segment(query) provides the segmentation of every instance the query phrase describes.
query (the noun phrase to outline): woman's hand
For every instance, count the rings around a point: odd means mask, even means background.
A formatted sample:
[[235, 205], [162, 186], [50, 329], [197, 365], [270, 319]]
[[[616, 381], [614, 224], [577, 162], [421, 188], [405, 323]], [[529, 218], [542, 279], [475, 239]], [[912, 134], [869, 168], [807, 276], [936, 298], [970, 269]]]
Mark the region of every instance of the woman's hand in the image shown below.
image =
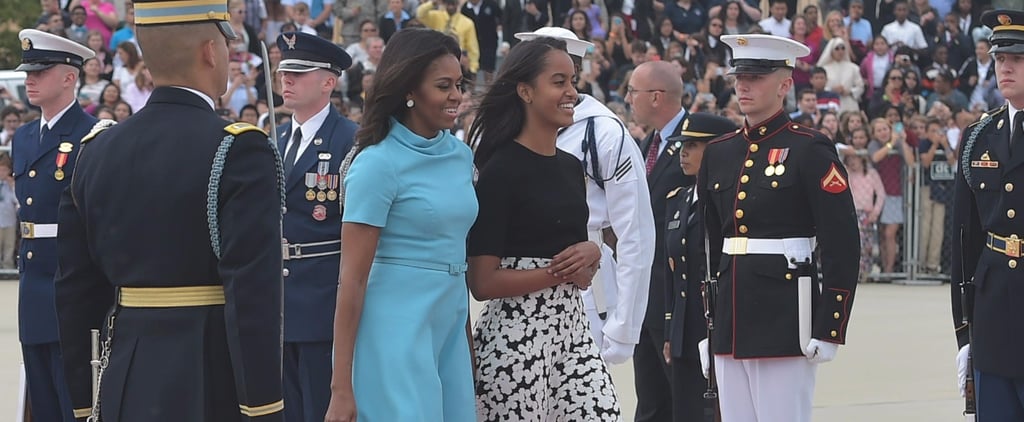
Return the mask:
[[332, 393], [328, 409], [324, 421], [327, 422], [355, 422], [357, 415], [355, 400], [351, 388], [346, 391], [340, 391]]
[[[601, 257], [601, 251], [597, 244], [587, 241], [583, 241], [570, 246], [554, 256], [548, 268], [548, 273], [554, 276], [568, 281], [571, 280], [575, 282], [581, 276], [585, 277], [588, 273], [592, 277]], [[589, 285], [589, 279], [587, 279], [585, 284]]]

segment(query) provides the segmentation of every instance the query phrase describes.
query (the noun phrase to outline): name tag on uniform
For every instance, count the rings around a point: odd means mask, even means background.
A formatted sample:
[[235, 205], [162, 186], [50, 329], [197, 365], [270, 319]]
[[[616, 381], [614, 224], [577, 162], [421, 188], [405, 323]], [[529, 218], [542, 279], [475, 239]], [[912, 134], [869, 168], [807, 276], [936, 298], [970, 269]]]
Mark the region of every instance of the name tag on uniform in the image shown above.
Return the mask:
[[999, 162], [990, 160], [979, 160], [977, 161], [971, 161], [971, 168], [999, 168]]
[[680, 227], [680, 220], [673, 220], [668, 223], [668, 230], [672, 230], [677, 229]]

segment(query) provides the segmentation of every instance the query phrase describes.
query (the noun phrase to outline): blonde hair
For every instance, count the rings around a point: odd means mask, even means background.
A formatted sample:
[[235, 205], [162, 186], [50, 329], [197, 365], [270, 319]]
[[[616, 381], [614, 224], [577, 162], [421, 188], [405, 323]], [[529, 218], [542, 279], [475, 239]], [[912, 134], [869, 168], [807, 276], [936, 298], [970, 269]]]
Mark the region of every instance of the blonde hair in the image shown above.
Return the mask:
[[877, 117], [871, 121], [869, 126], [870, 136], [872, 139], [876, 139], [875, 132], [875, 127], [878, 123], [882, 123], [886, 125], [890, 130], [890, 139], [891, 137], [892, 125], [890, 121], [883, 117]]

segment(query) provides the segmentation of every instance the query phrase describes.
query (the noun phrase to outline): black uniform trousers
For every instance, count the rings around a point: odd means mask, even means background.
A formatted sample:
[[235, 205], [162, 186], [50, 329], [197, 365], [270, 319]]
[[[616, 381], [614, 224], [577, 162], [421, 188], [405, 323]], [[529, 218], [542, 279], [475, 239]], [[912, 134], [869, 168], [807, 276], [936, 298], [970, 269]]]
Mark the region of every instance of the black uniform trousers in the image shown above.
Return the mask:
[[283, 355], [284, 398], [286, 405], [284, 410], [286, 422], [323, 422], [331, 394], [330, 386], [332, 374], [332, 359], [333, 345], [331, 341], [325, 342], [284, 342]]
[[22, 344], [22, 354], [25, 366], [27, 390], [29, 405], [33, 420], [42, 421], [74, 421], [69, 391], [65, 381], [59, 342], [37, 344]]

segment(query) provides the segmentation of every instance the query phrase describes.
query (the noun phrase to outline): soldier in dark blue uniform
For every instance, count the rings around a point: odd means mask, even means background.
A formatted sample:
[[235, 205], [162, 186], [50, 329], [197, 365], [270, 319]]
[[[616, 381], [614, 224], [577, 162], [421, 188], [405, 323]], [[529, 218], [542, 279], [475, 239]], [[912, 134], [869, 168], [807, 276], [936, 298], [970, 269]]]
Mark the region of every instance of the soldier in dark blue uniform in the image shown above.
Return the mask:
[[44, 421], [71, 420], [72, 410], [60, 357], [53, 285], [57, 266], [56, 236], [58, 203], [61, 191], [67, 187], [74, 167], [80, 142], [97, 120], [84, 112], [78, 104], [75, 96], [79, 74], [84, 60], [95, 56], [91, 50], [65, 38], [28, 28], [19, 33], [23, 54], [22, 63], [16, 70], [27, 72], [26, 85], [29, 102], [41, 108], [42, 118], [24, 125], [14, 133], [12, 152], [22, 238], [18, 264], [20, 271], [19, 300], [19, 332], [25, 365], [30, 409], [34, 418]]
[[[839, 160], [833, 143], [820, 132], [792, 123], [783, 109], [783, 99], [792, 86], [791, 69], [797, 58], [810, 54], [806, 46], [786, 38], [754, 34], [721, 37], [734, 50], [731, 73], [736, 75], [736, 94], [747, 121], [743, 129], [708, 144], [697, 182], [699, 197], [706, 201], [711, 263], [722, 262], [717, 268], [720, 289], [714, 306], [716, 327], [709, 346], [714, 355], [723, 422], [767, 420], [810, 422], [816, 365], [832, 360], [845, 339], [859, 267], [859, 231], [845, 168]], [[823, 276], [818, 278], [818, 262]]]
[[[76, 417], [98, 416], [105, 422], [132, 421], [167, 422], [283, 421], [281, 362], [282, 311], [281, 216], [283, 202], [281, 167], [274, 145], [262, 131], [248, 124], [225, 125], [215, 111], [214, 101], [227, 87], [228, 41], [234, 38], [224, 0], [136, 2], [136, 33], [156, 85], [146, 107], [126, 121], [101, 132], [98, 128], [83, 140], [74, 177], [60, 201], [58, 251], [61, 273], [56, 282], [56, 303], [64, 361]], [[97, 367], [100, 377], [97, 406], [93, 406], [90, 329], [104, 329]]]
[[279, 130], [278, 148], [284, 159], [287, 211], [284, 216], [285, 268], [284, 394], [287, 403], [286, 420], [290, 422], [323, 422], [331, 392], [333, 324], [339, 274], [341, 219], [341, 203], [338, 196], [341, 180], [340, 164], [352, 147], [356, 125], [339, 114], [329, 100], [341, 72], [351, 65], [352, 60], [343, 49], [324, 39], [303, 33], [283, 33], [276, 40], [282, 56], [278, 71], [282, 84], [284, 105], [294, 110], [290, 123]]
[[[699, 356], [698, 344], [707, 338], [707, 328], [701, 292], [706, 273], [704, 217], [702, 212], [703, 200], [698, 196], [694, 185], [674, 189], [667, 196], [666, 218], [667, 222], [665, 238], [669, 272], [666, 276], [665, 291], [665, 326], [664, 353], [666, 361], [670, 366], [670, 382], [672, 386], [673, 420], [683, 422], [702, 420], [707, 401], [702, 397], [707, 388], [702, 366], [707, 366], [708, 355]], [[684, 174], [691, 177], [697, 175], [707, 142], [723, 134], [733, 132], [738, 128], [729, 119], [705, 113], [693, 113], [684, 118], [679, 134], [668, 139], [679, 151], [680, 165]]]
[[[1024, 92], [1024, 11], [995, 10], [982, 15], [981, 22], [992, 29], [990, 54], [994, 54], [995, 74], [999, 89], [1007, 101], [1006, 105], [987, 113], [963, 131], [960, 144], [959, 173], [956, 178], [953, 225], [952, 311], [959, 351], [957, 358], [960, 387], [963, 395], [969, 355], [973, 358], [978, 421], [1024, 421], [1024, 323], [1020, 310], [1024, 294], [1019, 288], [1022, 281], [1021, 240], [1024, 235], [1024, 225], [1016, 217], [1017, 210], [1024, 212], [1024, 198], [1018, 185], [1024, 182]], [[961, 299], [961, 285], [965, 281], [974, 293], [966, 296], [966, 310]], [[964, 322], [973, 313], [969, 329]]]

